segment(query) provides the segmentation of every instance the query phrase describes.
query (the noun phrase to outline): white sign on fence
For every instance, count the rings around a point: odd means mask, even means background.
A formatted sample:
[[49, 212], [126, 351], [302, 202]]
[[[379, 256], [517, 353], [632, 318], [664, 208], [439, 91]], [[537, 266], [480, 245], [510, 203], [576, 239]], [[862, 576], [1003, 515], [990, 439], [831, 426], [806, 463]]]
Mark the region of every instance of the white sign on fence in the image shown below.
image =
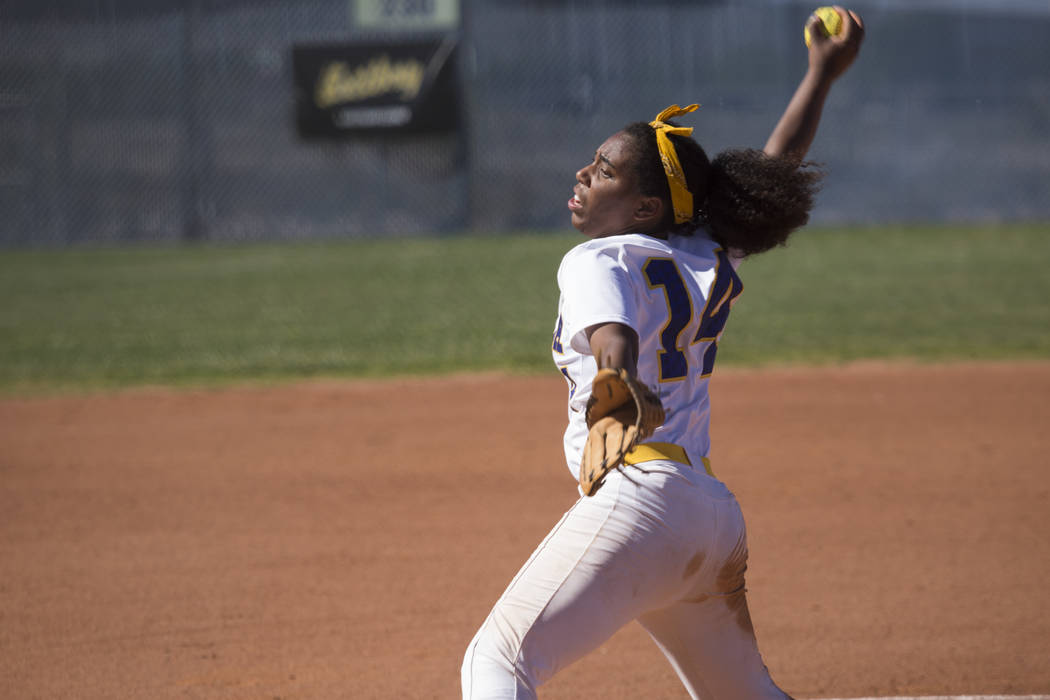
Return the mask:
[[460, 0], [350, 0], [352, 24], [356, 29], [373, 30], [453, 31], [459, 29], [460, 19]]

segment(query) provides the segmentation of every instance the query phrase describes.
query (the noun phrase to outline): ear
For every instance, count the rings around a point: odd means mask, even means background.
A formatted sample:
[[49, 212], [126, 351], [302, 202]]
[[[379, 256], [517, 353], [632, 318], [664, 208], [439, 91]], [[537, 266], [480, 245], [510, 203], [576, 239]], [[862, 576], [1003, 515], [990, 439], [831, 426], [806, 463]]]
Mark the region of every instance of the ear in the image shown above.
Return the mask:
[[635, 222], [640, 226], [645, 224], [654, 225], [658, 225], [663, 221], [664, 209], [662, 200], [658, 197], [654, 196], [641, 196], [638, 200], [634, 213]]

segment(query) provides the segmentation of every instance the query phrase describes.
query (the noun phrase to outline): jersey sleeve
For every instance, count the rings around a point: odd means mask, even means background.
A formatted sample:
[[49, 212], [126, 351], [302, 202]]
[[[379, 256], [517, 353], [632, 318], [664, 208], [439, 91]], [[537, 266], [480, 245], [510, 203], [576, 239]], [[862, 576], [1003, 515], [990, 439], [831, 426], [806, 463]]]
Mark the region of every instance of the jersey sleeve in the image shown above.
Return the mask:
[[563, 327], [562, 340], [570, 344], [576, 352], [589, 355], [591, 351], [585, 332], [588, 327], [599, 324], [613, 322], [625, 324], [637, 331], [638, 301], [626, 257], [616, 247], [596, 248], [581, 246], [567, 254], [559, 270], [558, 280], [562, 295], [561, 320]]

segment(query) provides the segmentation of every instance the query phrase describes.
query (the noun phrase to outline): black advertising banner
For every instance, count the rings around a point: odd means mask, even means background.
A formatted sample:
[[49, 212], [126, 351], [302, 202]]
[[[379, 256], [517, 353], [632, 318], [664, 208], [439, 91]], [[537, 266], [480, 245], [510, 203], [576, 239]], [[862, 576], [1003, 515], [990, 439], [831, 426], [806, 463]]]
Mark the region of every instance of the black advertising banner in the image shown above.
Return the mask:
[[362, 132], [428, 132], [454, 130], [459, 124], [459, 94], [455, 65], [456, 38], [446, 38], [426, 41], [400, 41], [293, 47], [293, 68], [296, 92], [297, 125], [300, 135], [307, 137], [340, 137]]

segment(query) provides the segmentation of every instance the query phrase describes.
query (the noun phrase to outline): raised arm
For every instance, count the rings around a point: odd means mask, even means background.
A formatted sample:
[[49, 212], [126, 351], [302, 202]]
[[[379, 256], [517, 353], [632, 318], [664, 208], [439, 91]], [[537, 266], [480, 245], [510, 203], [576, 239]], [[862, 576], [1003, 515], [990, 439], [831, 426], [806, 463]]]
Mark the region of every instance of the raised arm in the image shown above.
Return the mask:
[[812, 39], [809, 51], [809, 63], [807, 72], [769, 138], [764, 148], [766, 154], [774, 156], [786, 156], [801, 162], [811, 146], [819, 124], [825, 100], [834, 81], [848, 69], [858, 54], [864, 35], [863, 23], [856, 13], [839, 6], [834, 7], [843, 18], [842, 32], [834, 36], [826, 36], [819, 29], [821, 21], [815, 14], [807, 21]]

